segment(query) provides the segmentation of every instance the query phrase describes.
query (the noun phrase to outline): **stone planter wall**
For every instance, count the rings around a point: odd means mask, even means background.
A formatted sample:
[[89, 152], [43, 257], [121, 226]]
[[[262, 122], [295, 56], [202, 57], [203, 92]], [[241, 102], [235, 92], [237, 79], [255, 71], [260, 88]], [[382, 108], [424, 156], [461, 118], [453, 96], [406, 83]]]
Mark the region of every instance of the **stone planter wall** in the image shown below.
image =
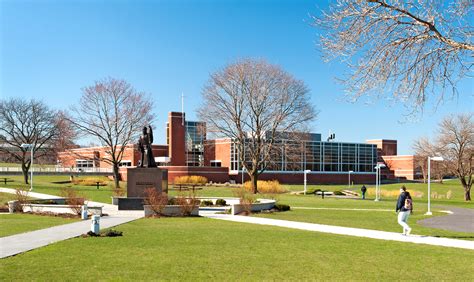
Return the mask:
[[[76, 214], [74, 210], [73, 209], [72, 210], [70, 205], [56, 205], [36, 204], [23, 204], [22, 207], [23, 212], [29, 212], [36, 213], [49, 212], [59, 214]], [[88, 214], [97, 215], [102, 216], [102, 207], [100, 206], [89, 206], [88, 209]]]
[[[250, 209], [251, 212], [260, 212], [264, 210], [268, 210], [272, 209], [275, 205], [276, 201], [275, 200], [263, 199], [258, 199], [259, 203], [252, 203]], [[241, 204], [232, 204], [231, 207], [231, 214], [234, 215], [238, 214], [244, 211], [245, 211], [245, 206]]]
[[[181, 206], [177, 205], [166, 205], [163, 211], [163, 215], [166, 216], [182, 216], [182, 213]], [[156, 215], [154, 211], [152, 210], [150, 205], [144, 205], [144, 208], [145, 216], [149, 216]], [[198, 216], [199, 214], [199, 206], [196, 205], [193, 209], [191, 213], [191, 216]]]

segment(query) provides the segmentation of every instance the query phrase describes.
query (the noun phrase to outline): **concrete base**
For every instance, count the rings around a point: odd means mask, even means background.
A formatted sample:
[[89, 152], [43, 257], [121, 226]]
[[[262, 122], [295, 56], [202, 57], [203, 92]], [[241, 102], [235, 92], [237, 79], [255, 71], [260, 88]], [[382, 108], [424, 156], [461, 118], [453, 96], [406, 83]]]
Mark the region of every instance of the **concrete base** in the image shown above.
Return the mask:
[[127, 197], [133, 198], [134, 197], [145, 197], [145, 190], [149, 188], [154, 188], [160, 193], [163, 191], [167, 191], [168, 179], [167, 175], [167, 171], [159, 168], [141, 168], [138, 167], [134, 168], [127, 168]]
[[128, 198], [117, 198], [118, 200], [118, 210], [143, 210], [144, 202], [144, 198], [142, 197], [132, 197]]

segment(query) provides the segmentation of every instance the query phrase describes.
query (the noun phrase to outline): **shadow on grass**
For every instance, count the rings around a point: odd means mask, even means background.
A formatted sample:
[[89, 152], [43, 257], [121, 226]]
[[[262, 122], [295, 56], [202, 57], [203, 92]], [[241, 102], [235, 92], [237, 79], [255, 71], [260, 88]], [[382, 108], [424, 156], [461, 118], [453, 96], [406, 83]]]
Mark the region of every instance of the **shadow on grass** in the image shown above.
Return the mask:
[[444, 238], [461, 239], [474, 239], [474, 236], [444, 236], [436, 235], [432, 235], [429, 237]]

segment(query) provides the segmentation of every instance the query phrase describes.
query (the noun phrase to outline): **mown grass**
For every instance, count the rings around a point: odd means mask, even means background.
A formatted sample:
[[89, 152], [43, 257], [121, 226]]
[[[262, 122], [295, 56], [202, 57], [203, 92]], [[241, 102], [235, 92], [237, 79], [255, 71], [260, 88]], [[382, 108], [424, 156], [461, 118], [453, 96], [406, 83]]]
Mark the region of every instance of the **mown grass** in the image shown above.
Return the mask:
[[142, 219], [114, 228], [123, 231], [123, 237], [106, 238], [78, 238], [64, 241], [2, 260], [0, 275], [0, 280], [90, 280], [92, 276], [96, 280], [212, 280], [216, 281], [309, 280], [364, 280], [368, 281], [399, 280], [407, 274], [410, 280], [433, 280], [446, 279], [456, 281], [467, 281], [473, 278], [468, 266], [472, 264], [473, 251], [466, 250], [335, 235], [275, 227], [228, 222], [203, 218], [161, 218], [157, 219]]
[[[255, 214], [252, 216], [303, 222], [323, 224], [339, 226], [360, 228], [402, 233], [402, 227], [397, 222], [397, 215], [394, 211], [381, 211], [375, 210], [371, 211], [361, 210], [354, 210], [352, 211], [332, 209], [328, 210], [316, 210], [294, 209], [290, 211], [277, 213], [267, 213]], [[423, 212], [416, 212], [409, 217], [408, 223], [412, 229], [412, 234], [431, 236], [456, 238], [470, 240], [474, 240], [474, 233], [458, 232], [432, 228], [422, 226], [418, 221], [432, 216], [425, 216]], [[441, 216], [446, 214], [438, 212], [434, 212], [434, 216]]]
[[[21, 163], [12, 163], [0, 162], [0, 167], [21, 167]], [[56, 165], [46, 164], [37, 164], [33, 162], [33, 167], [46, 168], [52, 168], [56, 167]]]
[[3, 237], [12, 235], [41, 229], [63, 224], [72, 223], [80, 219], [73, 219], [57, 217], [47, 216], [34, 215], [30, 214], [22, 214], [16, 213], [14, 214], [0, 214], [0, 237]]
[[16, 200], [16, 196], [15, 194], [5, 193], [0, 192], [0, 206], [8, 206], [8, 201], [15, 200]]
[[[33, 177], [33, 192], [43, 193], [47, 194], [60, 196], [62, 188], [71, 188], [76, 190], [79, 194], [88, 200], [106, 203], [111, 203], [111, 197], [113, 194], [113, 182], [104, 176], [93, 176], [101, 181], [110, 183], [110, 185], [104, 186], [99, 186], [99, 190], [95, 187], [97, 186], [75, 185], [69, 182], [70, 178], [66, 175], [38, 175]], [[14, 188], [18, 188], [20, 187], [29, 189], [29, 185], [23, 183], [23, 177], [19, 175], [11, 176], [8, 177], [14, 181], [6, 184], [0, 183], [0, 187]], [[126, 183], [121, 181], [121, 187], [126, 190]], [[76, 178], [88, 178], [91, 176], [81, 176]]]

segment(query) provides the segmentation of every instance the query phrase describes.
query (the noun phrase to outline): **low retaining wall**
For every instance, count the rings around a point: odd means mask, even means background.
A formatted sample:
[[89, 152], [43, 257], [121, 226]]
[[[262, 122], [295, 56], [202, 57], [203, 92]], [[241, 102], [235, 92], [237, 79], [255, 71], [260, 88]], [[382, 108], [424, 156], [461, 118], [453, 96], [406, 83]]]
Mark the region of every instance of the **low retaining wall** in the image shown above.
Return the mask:
[[[177, 205], [168, 205], [164, 207], [164, 209], [161, 215], [168, 216], [182, 216], [182, 210], [181, 206]], [[152, 210], [150, 205], [146, 205], [142, 206], [144, 207], [145, 216], [152, 216], [157, 214]], [[195, 206], [191, 212], [191, 216], [198, 216], [199, 214], [199, 206]]]
[[[23, 212], [40, 213], [48, 212], [58, 214], [69, 214], [78, 215], [70, 205], [46, 204], [32, 204], [26, 203], [28, 204], [21, 204], [21, 208]], [[97, 215], [102, 216], [102, 206], [88, 206], [88, 214]], [[18, 205], [18, 201], [9, 201], [9, 206], [14, 207]]]
[[[252, 203], [250, 207], [250, 211], [253, 212], [260, 212], [264, 210], [269, 210], [273, 208], [275, 206], [276, 202], [275, 200], [263, 199], [258, 199], [259, 203]], [[239, 214], [243, 212], [247, 209], [246, 206], [239, 203], [240, 204], [232, 204], [231, 207], [231, 214], [234, 215]]]

